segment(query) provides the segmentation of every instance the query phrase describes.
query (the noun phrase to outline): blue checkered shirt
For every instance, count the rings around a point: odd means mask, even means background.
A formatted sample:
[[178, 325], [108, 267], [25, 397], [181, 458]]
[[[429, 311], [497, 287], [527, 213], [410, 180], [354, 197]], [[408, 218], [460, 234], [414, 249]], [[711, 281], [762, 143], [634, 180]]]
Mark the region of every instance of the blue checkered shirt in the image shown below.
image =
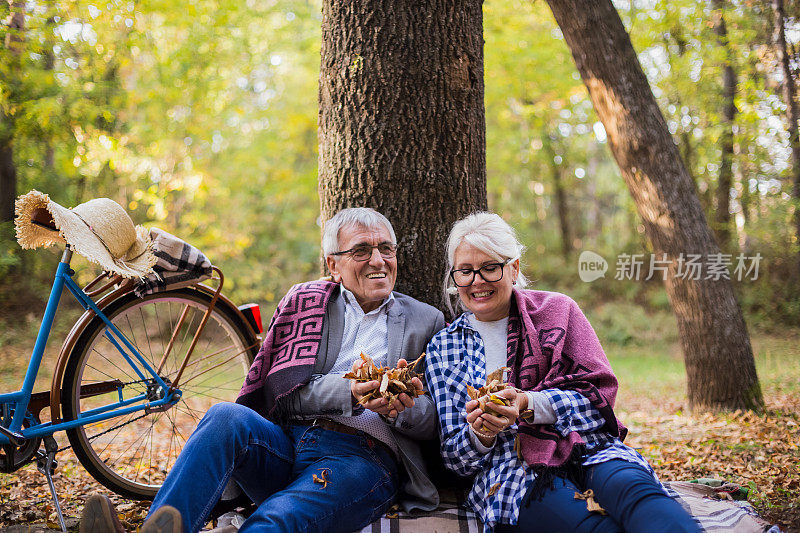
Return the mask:
[[[449, 469], [462, 476], [477, 475], [465, 502], [478, 514], [484, 525], [484, 532], [491, 532], [497, 523], [516, 524], [523, 499], [534, 483], [535, 475], [517, 455], [514, 449], [514, 439], [517, 432], [516, 424], [498, 435], [494, 447], [484, 455], [474, 446], [466, 420], [465, 405], [470, 399], [465, 388], [468, 383], [477, 386], [485, 384], [486, 376], [484, 344], [478, 332], [471, 327], [467, 313], [459, 317], [451, 324], [433, 337], [426, 350], [426, 373], [427, 385], [437, 408], [440, 424], [443, 461]], [[575, 391], [555, 389], [542, 390], [549, 398], [557, 417], [554, 427], [564, 436], [573, 431], [580, 433], [586, 445], [587, 452], [582, 465], [593, 465], [613, 459], [621, 459], [640, 465], [655, 476], [651, 467], [639, 453], [600, 429], [605, 421], [589, 400]]]

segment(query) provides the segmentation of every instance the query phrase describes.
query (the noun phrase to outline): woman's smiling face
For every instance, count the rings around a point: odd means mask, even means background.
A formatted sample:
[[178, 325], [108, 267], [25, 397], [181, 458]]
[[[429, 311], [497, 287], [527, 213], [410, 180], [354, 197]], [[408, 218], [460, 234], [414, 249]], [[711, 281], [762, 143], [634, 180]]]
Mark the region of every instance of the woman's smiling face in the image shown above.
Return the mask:
[[[499, 281], [493, 282], [488, 282], [483, 279], [480, 274], [476, 273], [471, 284], [465, 287], [458, 287], [459, 296], [465, 308], [474, 313], [475, 317], [481, 321], [495, 321], [508, 316], [513, 285], [519, 270], [519, 261], [518, 259], [502, 267], [503, 275]], [[487, 254], [471, 244], [463, 242], [455, 249], [453, 269], [478, 269], [488, 264], [502, 262]]]

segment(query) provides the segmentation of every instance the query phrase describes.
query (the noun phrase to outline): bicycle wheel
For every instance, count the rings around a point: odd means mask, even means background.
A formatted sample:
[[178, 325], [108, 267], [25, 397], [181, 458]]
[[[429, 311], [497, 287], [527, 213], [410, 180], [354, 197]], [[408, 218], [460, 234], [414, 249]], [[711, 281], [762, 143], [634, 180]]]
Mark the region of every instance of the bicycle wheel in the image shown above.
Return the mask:
[[[117, 494], [134, 499], [152, 499], [199, 420], [212, 404], [235, 399], [258, 349], [258, 341], [236, 310], [226, 302], [218, 300], [178, 384], [183, 396], [176, 403], [158, 412], [138, 411], [112, 419], [75, 428], [66, 432], [79, 460], [94, 478]], [[104, 314], [137, 349], [155, 370], [164, 359], [159, 376], [173, 382], [211, 299], [208, 294], [192, 289], [182, 289], [138, 298], [132, 292], [116, 300], [103, 309]], [[81, 334], [67, 360], [64, 377], [62, 405], [65, 420], [72, 420], [89, 410], [118, 402], [120, 398], [114, 381], [121, 382], [122, 399], [129, 399], [154, 390], [151, 379], [141, 379], [105, 335], [106, 325], [96, 316]]]

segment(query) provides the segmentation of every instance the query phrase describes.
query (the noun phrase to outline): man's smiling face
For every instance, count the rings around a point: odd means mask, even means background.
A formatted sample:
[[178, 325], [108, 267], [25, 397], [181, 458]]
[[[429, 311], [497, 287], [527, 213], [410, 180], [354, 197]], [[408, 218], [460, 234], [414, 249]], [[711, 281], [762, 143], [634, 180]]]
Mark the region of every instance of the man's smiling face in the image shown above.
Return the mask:
[[[371, 252], [369, 260], [363, 261], [355, 261], [351, 254], [326, 257], [327, 265], [335, 281], [342, 283], [344, 287], [353, 293], [365, 313], [375, 309], [389, 296], [394, 287], [397, 270], [397, 257], [384, 258], [375, 247]], [[382, 224], [376, 227], [369, 228], [359, 225], [352, 225], [344, 227], [339, 231], [338, 237], [339, 251], [349, 250], [358, 246], [376, 246], [383, 243], [394, 244], [388, 229]]]

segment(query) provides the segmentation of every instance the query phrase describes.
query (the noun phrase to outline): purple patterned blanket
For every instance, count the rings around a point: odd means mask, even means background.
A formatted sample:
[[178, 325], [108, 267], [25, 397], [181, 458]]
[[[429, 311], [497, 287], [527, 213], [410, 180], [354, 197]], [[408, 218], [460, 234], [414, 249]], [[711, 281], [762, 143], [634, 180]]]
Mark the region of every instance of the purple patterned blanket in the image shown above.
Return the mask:
[[[605, 429], [609, 434], [623, 439], [628, 430], [616, 420], [613, 410], [618, 384], [593, 328], [575, 302], [564, 294], [542, 291], [514, 290], [508, 325], [508, 366], [512, 369], [508, 381], [523, 390], [542, 390], [552, 388], [577, 391], [590, 400], [606, 420]], [[575, 446], [584, 443], [577, 431], [563, 437], [552, 425], [532, 424], [522, 421], [518, 427], [522, 454], [526, 462], [532, 466], [553, 467], [564, 465], [570, 457]]]
[[280, 301], [272, 319], [262, 346], [250, 368], [236, 402], [252, 408], [268, 419], [276, 413], [280, 399], [309, 382], [321, 343], [323, 323], [326, 308], [332, 294], [339, 284], [327, 281], [313, 281], [293, 286]]

